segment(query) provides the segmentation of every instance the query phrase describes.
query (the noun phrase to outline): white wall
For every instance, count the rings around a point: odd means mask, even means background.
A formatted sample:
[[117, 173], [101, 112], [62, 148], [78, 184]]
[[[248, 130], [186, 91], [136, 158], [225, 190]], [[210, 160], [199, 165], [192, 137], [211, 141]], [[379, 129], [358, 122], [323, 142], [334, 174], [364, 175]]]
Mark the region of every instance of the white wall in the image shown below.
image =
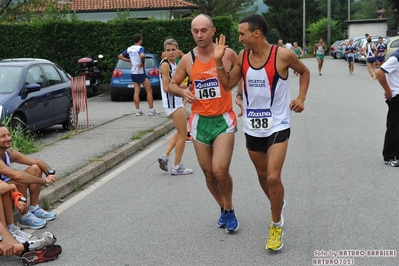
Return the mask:
[[363, 36], [367, 33], [372, 36], [386, 36], [386, 31], [387, 33], [388, 26], [386, 21], [382, 21], [384, 22], [361, 23], [353, 23], [349, 24], [348, 33], [348, 37], [351, 38], [357, 37], [359, 36]]

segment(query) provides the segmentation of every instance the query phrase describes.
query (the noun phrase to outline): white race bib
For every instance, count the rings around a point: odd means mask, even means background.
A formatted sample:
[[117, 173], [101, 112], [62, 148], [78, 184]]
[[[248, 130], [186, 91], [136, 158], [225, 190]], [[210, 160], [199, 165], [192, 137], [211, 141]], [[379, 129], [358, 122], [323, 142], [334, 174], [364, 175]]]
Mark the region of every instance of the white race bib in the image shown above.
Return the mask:
[[246, 119], [247, 127], [250, 129], [270, 129], [273, 125], [273, 118], [272, 114], [271, 109], [247, 109], [246, 112]]
[[221, 92], [218, 80], [217, 78], [208, 78], [210, 79], [202, 80], [196, 80], [194, 81], [195, 89], [195, 95], [198, 100], [207, 100], [211, 99], [220, 98], [221, 96]]

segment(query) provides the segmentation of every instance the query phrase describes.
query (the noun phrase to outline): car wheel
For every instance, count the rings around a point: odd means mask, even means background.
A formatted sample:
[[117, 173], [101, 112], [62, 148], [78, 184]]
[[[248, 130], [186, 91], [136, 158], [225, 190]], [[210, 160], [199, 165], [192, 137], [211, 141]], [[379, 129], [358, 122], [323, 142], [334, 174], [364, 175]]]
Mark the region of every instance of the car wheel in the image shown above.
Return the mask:
[[120, 96], [112, 93], [111, 91], [110, 98], [111, 96], [111, 101], [119, 101], [120, 100]]
[[21, 116], [19, 115], [14, 115], [11, 120], [11, 126], [14, 130], [22, 132], [27, 130], [26, 120]]
[[[72, 102], [69, 106], [67, 115], [67, 119], [62, 124], [64, 130], [68, 130], [76, 128], [75, 127], [75, 118], [73, 109], [73, 105]], [[78, 115], [76, 115], [76, 125], [78, 122]]]

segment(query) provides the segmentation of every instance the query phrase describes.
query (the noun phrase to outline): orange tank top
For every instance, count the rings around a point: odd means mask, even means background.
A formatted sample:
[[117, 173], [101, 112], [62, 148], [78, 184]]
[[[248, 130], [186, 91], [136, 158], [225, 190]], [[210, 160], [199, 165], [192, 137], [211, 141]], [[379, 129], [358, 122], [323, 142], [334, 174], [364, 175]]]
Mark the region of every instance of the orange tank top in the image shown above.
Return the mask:
[[232, 99], [231, 92], [224, 90], [217, 77], [216, 63], [213, 58], [205, 63], [202, 62], [195, 57], [193, 50], [191, 50], [190, 53], [193, 65], [190, 78], [192, 81], [192, 93], [196, 96], [197, 100], [192, 105], [191, 112], [204, 116], [216, 116], [232, 110]]

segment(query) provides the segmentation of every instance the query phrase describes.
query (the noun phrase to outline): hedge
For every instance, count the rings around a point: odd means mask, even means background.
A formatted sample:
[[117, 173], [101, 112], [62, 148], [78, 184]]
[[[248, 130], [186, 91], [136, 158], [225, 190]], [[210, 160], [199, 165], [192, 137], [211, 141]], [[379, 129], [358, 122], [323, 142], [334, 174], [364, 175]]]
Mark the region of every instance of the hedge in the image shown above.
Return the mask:
[[[102, 64], [103, 83], [108, 83], [117, 60], [117, 56], [125, 49], [133, 44], [133, 34], [138, 33], [143, 34], [143, 45], [147, 52], [160, 55], [163, 50], [163, 42], [166, 36], [171, 36], [177, 40], [182, 51], [187, 52], [195, 46], [190, 30], [191, 23], [191, 19], [157, 20], [133, 20], [104, 22], [94, 21], [76, 21], [27, 24], [0, 24], [1, 39], [0, 46], [0, 59], [24, 57], [31, 58], [44, 58], [57, 63], [73, 76], [79, 75], [79, 70], [77, 64], [78, 59], [90, 55], [95, 57], [101, 53], [104, 57]], [[215, 38], [222, 33], [226, 35], [229, 46], [237, 52], [243, 47], [238, 43], [237, 24], [229, 17], [224, 16], [213, 18], [216, 29]]]

